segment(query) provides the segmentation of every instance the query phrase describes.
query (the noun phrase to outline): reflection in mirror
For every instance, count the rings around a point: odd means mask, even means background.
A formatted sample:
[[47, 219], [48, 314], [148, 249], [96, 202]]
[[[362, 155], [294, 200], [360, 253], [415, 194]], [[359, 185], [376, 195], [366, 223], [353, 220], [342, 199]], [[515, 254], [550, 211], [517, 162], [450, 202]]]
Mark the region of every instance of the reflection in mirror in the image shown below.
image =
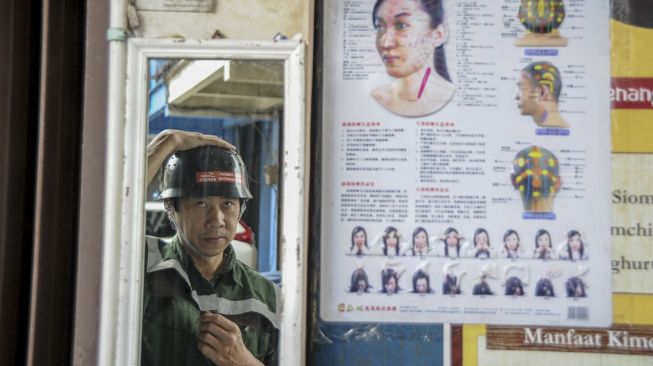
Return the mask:
[[[249, 188], [254, 197], [248, 204], [241, 220], [237, 238], [243, 245], [235, 246], [238, 258], [250, 266], [277, 280], [277, 227], [279, 159], [281, 119], [283, 115], [283, 61], [217, 60], [150, 60], [150, 82], [148, 116], [148, 142], [163, 130], [172, 129], [189, 131], [221, 137], [236, 146], [246, 165], [249, 181]], [[169, 238], [174, 233], [163, 208], [163, 203], [158, 200], [161, 174], [148, 185], [146, 234]]]
[[[182, 132], [167, 135], [173, 130], [216, 136], [236, 146], [237, 156], [222, 149], [204, 150], [200, 148], [177, 152], [165, 160], [146, 188], [146, 215], [147, 255], [144, 294], [142, 364], [220, 364], [228, 353], [236, 361], [251, 361], [251, 356], [267, 364], [276, 364], [280, 321], [277, 289], [262, 278], [281, 284], [278, 255], [279, 199], [279, 159], [283, 146], [284, 62], [269, 60], [205, 59], [150, 59], [148, 66], [148, 154], [164, 145], [161, 141], [176, 141], [193, 135]], [[241, 335], [246, 350], [228, 344], [221, 336], [230, 332]], [[247, 172], [240, 172], [238, 154]], [[179, 144], [166, 153], [181, 149]], [[246, 206], [244, 212], [236, 208]]]

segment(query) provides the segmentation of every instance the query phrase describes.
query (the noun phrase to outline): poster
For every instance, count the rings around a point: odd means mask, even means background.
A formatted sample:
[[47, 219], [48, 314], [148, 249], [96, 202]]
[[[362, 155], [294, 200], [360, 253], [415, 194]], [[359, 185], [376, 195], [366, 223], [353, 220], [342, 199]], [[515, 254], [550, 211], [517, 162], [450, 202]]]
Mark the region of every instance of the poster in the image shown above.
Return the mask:
[[325, 321], [368, 322], [460, 322], [464, 323], [605, 326], [611, 322], [610, 266], [610, 201], [601, 198], [610, 196], [610, 137], [608, 1], [506, 1], [484, 2], [469, 0], [425, 2], [406, 0], [344, 0], [325, 2], [323, 112], [323, 141], [320, 314]]
[[[589, 329], [585, 328], [579, 329], [568, 328], [562, 329], [539, 328], [529, 327], [511, 329], [464, 325], [462, 365], [467, 366], [501, 365], [506, 364], [541, 365], [601, 365], [646, 366], [651, 365], [651, 353], [653, 349], [649, 344], [651, 337], [651, 330], [624, 328]], [[538, 340], [545, 344], [545, 339], [549, 344], [538, 345]], [[570, 339], [570, 344], [561, 344]]]

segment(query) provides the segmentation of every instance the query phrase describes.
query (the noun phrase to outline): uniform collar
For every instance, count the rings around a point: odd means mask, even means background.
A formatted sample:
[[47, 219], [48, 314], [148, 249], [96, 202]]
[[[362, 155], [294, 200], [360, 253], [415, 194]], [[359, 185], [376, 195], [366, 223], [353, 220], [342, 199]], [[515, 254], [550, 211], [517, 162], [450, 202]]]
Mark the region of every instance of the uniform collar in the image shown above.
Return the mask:
[[[222, 266], [216, 273], [214, 277], [227, 277], [232, 278], [235, 283], [242, 287], [243, 285], [240, 271], [235, 270], [236, 260], [236, 255], [231, 242], [225, 250], [223, 254], [224, 256]], [[192, 260], [191, 256], [186, 253], [181, 244], [178, 235], [175, 235], [171, 242], [172, 251], [174, 256], [178, 258], [184, 270], [189, 274], [192, 265], [193, 270], [199, 273]]]

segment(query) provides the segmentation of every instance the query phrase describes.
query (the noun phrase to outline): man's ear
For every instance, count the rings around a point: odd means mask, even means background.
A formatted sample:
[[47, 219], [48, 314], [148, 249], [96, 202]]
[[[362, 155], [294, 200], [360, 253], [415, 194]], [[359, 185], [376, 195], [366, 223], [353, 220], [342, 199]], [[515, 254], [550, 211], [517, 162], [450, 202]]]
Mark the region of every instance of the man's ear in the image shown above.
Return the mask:
[[541, 101], [554, 101], [555, 99], [552, 94], [549, 88], [539, 85], [538, 90], [539, 88], [539, 97]]

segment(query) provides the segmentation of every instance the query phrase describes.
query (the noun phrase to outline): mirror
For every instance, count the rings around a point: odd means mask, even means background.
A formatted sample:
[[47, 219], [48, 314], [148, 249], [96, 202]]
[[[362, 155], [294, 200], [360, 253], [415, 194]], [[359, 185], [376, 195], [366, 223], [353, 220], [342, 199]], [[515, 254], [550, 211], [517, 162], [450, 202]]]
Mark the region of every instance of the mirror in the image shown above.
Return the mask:
[[103, 289], [102, 327], [116, 327], [108, 333], [113, 335], [112, 349], [100, 351], [113, 354], [113, 365], [136, 365], [140, 364], [141, 326], [146, 244], [143, 236], [151, 235], [168, 240], [176, 233], [168, 222], [163, 203], [158, 200], [160, 192], [160, 174], [148, 185], [146, 181], [146, 144], [164, 129], [175, 129], [215, 135], [235, 145], [247, 168], [250, 190], [254, 196], [240, 220], [233, 245], [237, 258], [280, 286], [281, 310], [279, 324], [278, 364], [289, 365], [302, 364], [305, 355], [292, 346], [305, 343], [305, 308], [303, 292], [305, 285], [305, 253], [306, 159], [307, 130], [304, 120], [304, 91], [303, 44], [297, 41], [263, 42], [222, 40], [202, 41], [143, 40], [132, 39], [128, 42], [127, 101], [126, 121], [120, 132], [123, 137], [123, 158], [115, 163], [122, 166], [122, 177], [110, 174], [108, 184], [118, 184], [123, 187], [122, 200], [110, 208], [112, 213], [120, 216], [120, 228], [111, 228], [113, 237], [121, 239], [120, 246], [115, 246], [116, 260], [104, 267], [104, 275], [118, 280], [114, 289]]

